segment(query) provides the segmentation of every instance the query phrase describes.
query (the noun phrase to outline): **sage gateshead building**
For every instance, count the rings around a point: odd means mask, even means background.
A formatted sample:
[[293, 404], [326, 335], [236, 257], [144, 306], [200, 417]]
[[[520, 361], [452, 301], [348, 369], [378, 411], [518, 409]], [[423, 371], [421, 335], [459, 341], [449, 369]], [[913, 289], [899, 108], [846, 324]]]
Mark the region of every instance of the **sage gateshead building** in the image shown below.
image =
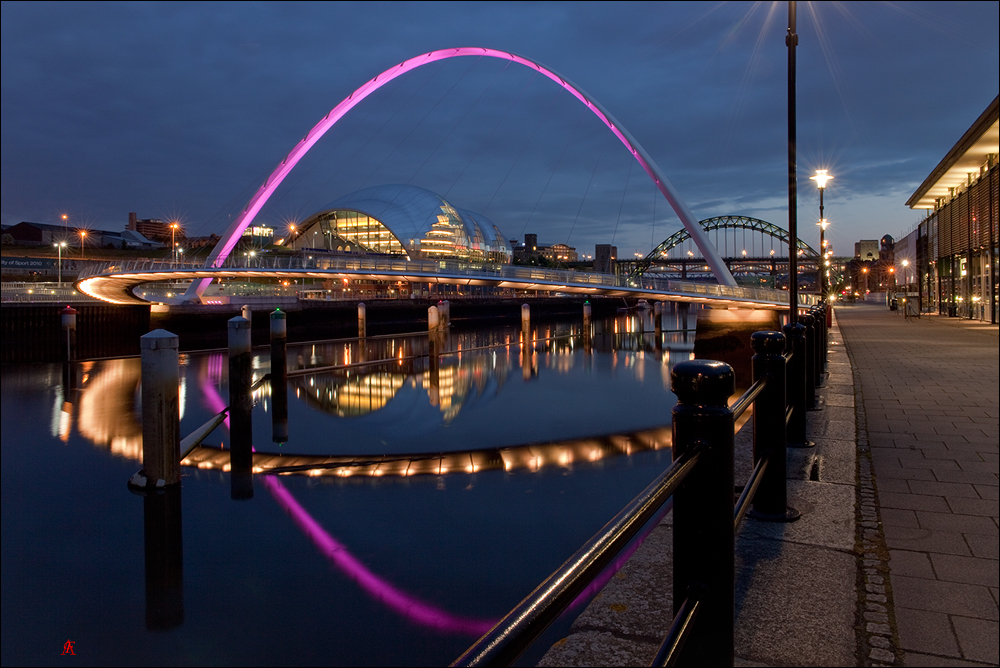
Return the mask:
[[924, 307], [945, 314], [993, 322], [998, 321], [998, 293], [1000, 289], [1000, 273], [998, 269], [998, 196], [1000, 136], [1000, 108], [997, 97], [992, 102], [928, 176], [906, 203], [912, 209], [927, 209], [928, 214], [909, 235], [896, 242], [895, 259], [897, 279], [907, 286], [907, 291], [919, 296]]
[[332, 202], [294, 227], [284, 245], [289, 248], [302, 251], [400, 256], [410, 260], [451, 260], [481, 263], [510, 264], [513, 256], [512, 248], [497, 226], [481, 214], [455, 207], [438, 194], [426, 189], [409, 185], [379, 185], [348, 194]]

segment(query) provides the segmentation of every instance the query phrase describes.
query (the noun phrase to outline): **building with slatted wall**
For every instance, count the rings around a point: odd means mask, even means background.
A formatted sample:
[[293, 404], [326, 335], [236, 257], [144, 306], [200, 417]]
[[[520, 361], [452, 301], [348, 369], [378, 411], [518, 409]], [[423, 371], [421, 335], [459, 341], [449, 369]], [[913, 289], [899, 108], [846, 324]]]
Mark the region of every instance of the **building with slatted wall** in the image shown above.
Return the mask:
[[1000, 283], [998, 268], [998, 192], [1000, 140], [1000, 98], [995, 98], [987, 108], [924, 181], [906, 203], [912, 209], [928, 209], [928, 215], [918, 226], [913, 247], [918, 270], [913, 277], [920, 282], [912, 287], [919, 291], [924, 306], [940, 313], [995, 322], [998, 318], [998, 290]]

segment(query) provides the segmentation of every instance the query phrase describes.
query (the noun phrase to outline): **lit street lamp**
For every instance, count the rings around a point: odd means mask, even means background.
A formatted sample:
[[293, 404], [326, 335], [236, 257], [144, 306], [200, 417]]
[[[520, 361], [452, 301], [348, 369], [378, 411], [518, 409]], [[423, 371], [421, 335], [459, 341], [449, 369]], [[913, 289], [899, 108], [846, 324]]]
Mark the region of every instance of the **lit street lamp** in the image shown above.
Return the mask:
[[824, 267], [826, 255], [825, 232], [828, 222], [824, 216], [824, 193], [827, 182], [834, 177], [828, 174], [828, 170], [822, 170], [817, 170], [814, 176], [810, 177], [811, 180], [815, 180], [819, 189], [820, 199], [819, 207], [820, 211], [819, 222], [817, 223], [820, 227], [820, 246], [819, 281], [820, 293], [821, 297], [825, 297], [826, 292], [825, 271]]
[[85, 242], [87, 234], [87, 230], [79, 230], [79, 234], [81, 239], [81, 260], [85, 259]]
[[175, 264], [177, 259], [176, 248], [175, 235], [176, 231], [179, 226], [177, 222], [173, 222], [170, 224], [171, 234], [171, 239], [172, 259]]
[[61, 288], [61, 254], [62, 248], [66, 246], [66, 242], [62, 241], [52, 245], [57, 248], [58, 256], [57, 266], [58, 268], [58, 283]]

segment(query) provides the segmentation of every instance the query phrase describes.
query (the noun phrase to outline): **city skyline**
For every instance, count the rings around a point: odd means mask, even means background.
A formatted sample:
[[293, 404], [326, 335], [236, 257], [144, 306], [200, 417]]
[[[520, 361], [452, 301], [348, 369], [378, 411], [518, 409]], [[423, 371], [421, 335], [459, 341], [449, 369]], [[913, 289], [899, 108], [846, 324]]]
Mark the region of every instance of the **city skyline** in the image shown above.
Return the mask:
[[[220, 234], [278, 162], [321, 117], [360, 85], [396, 63], [436, 48], [486, 46], [527, 56], [571, 79], [614, 114], [652, 156], [698, 219], [730, 214], [754, 216], [787, 228], [785, 4], [551, 4], [203, 5], [3, 4], [2, 222], [56, 222], [66, 213], [73, 225], [112, 230], [124, 227], [130, 210], [145, 218], [181, 219], [193, 235]], [[622, 256], [646, 253], [681, 225], [625, 150], [581, 105], [551, 83], [501, 65], [464, 58], [436, 69], [410, 73], [354, 110], [289, 178], [256, 220], [267, 225], [300, 220], [336, 198], [368, 184], [408, 182], [435, 190], [460, 207], [483, 211], [512, 239], [535, 232], [543, 243], [566, 243], [588, 254], [595, 244], [614, 243]], [[919, 3], [840, 5], [799, 3], [798, 94], [799, 233], [807, 243], [817, 245], [818, 195], [808, 176], [825, 167], [835, 176], [826, 193], [827, 234], [837, 255], [850, 255], [856, 240], [907, 231], [922, 217], [903, 203], [997, 93], [980, 83], [998, 80], [997, 3]]]

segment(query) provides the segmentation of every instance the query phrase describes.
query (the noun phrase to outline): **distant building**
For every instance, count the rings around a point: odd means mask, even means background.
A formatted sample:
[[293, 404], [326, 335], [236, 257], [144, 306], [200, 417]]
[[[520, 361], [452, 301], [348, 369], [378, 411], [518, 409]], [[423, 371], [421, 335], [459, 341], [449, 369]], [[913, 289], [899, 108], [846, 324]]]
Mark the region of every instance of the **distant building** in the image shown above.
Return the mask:
[[855, 243], [855, 249], [854, 256], [864, 261], [873, 261], [879, 259], [879, 241], [875, 240], [861, 240]]
[[513, 250], [515, 262], [530, 263], [541, 258], [552, 264], [565, 264], [579, 261], [576, 249], [565, 244], [539, 245], [536, 234], [524, 234], [524, 245], [515, 246]]
[[[165, 242], [169, 244], [172, 237], [172, 231], [170, 224], [160, 219], [138, 219], [136, 212], [129, 212], [129, 221], [126, 229], [132, 231], [137, 232], [149, 240], [156, 240]], [[173, 235], [175, 240], [180, 240], [184, 238], [183, 229], [179, 227]]]
[[575, 248], [564, 244], [553, 244], [555, 245], [540, 247], [538, 253], [551, 263], [555, 264], [576, 262], [579, 258]]
[[163, 248], [165, 244], [154, 241], [137, 232], [126, 230], [119, 232], [82, 228], [57, 224], [49, 224], [29, 222], [22, 222], [5, 230], [14, 238], [15, 244], [26, 246], [50, 246], [64, 241], [68, 247], [80, 247], [85, 232], [86, 248], [156, 249]]
[[594, 271], [600, 273], [614, 273], [614, 264], [617, 259], [617, 247], [606, 244], [600, 244], [595, 246], [595, 250], [593, 266]]

